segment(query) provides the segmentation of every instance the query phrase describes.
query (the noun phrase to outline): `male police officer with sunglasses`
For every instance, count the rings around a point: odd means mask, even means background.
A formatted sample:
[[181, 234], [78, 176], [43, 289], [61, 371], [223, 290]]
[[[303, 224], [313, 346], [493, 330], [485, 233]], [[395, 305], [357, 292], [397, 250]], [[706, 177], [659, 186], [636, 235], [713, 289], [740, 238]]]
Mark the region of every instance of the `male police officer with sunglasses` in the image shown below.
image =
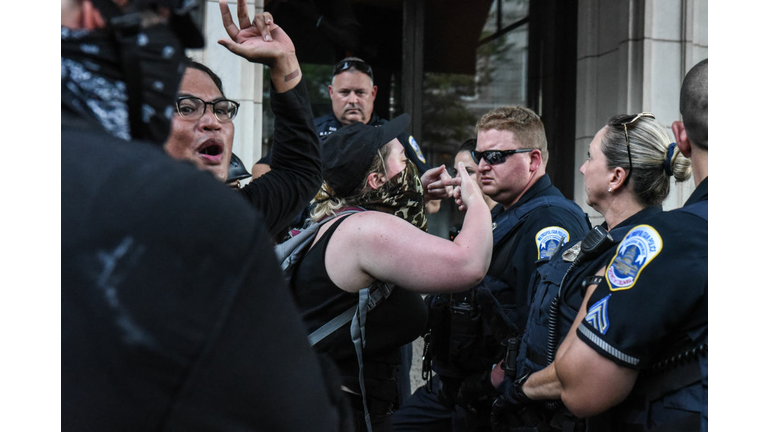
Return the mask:
[[[397, 431], [453, 430], [490, 431], [490, 414], [498, 383], [502, 380], [505, 371], [497, 365], [506, 357], [513, 359], [506, 367], [514, 366], [514, 349], [518, 345], [515, 337], [522, 332], [527, 319], [530, 294], [527, 288], [538, 261], [548, 259], [562, 242], [585, 235], [590, 227], [584, 211], [554, 187], [545, 171], [548, 160], [547, 143], [543, 123], [535, 113], [524, 107], [501, 107], [487, 113], [476, 123], [477, 143], [472, 155], [478, 166], [477, 174], [484, 193], [500, 204], [492, 212], [494, 223], [494, 249], [489, 271], [481, 284], [463, 293], [439, 295], [428, 299], [430, 307], [430, 333], [424, 342], [431, 346], [426, 354], [432, 358], [432, 368], [438, 375], [426, 385], [418, 389], [393, 419]], [[443, 183], [459, 186], [454, 179]]]

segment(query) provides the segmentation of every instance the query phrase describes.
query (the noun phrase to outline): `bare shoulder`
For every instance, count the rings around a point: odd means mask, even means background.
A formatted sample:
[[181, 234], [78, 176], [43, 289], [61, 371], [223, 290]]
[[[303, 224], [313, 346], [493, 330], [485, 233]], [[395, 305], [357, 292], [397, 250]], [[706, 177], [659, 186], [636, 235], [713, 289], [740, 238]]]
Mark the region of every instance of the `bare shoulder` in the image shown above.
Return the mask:
[[378, 235], [386, 233], [395, 234], [407, 233], [413, 231], [422, 232], [408, 222], [399, 217], [380, 211], [367, 211], [352, 215], [349, 219], [348, 229], [353, 228], [359, 231], [362, 236], [374, 235]]
[[384, 243], [392, 245], [401, 239], [422, 235], [424, 233], [406, 221], [396, 216], [381, 211], [365, 211], [348, 216], [337, 228], [332, 241], [345, 248], [366, 248]]
[[[411, 225], [399, 218], [386, 213], [375, 211], [367, 211], [349, 215], [338, 225], [328, 243], [326, 251], [326, 268], [331, 281], [344, 291], [354, 292], [370, 284], [373, 279], [369, 268], [371, 262], [376, 262], [381, 255], [391, 255], [385, 250], [393, 246], [393, 242], [403, 237], [401, 223], [405, 224], [406, 228]], [[333, 225], [332, 221], [327, 225]]]
[[375, 229], [381, 225], [390, 226], [410, 226], [410, 224], [401, 218], [384, 212], [372, 210], [373, 211], [364, 211], [350, 215], [346, 220], [343, 225], [350, 227], [354, 226], [358, 229], [367, 228], [371, 228]]

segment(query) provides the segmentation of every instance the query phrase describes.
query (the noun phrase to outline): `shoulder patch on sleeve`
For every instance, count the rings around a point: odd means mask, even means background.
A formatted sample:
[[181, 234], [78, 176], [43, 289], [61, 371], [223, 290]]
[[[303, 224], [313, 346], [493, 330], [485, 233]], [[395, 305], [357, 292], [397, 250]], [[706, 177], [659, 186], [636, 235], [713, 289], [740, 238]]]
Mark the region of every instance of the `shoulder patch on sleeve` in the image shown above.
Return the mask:
[[616, 254], [609, 264], [606, 274], [606, 280], [611, 291], [627, 290], [633, 287], [641, 272], [660, 252], [663, 246], [662, 238], [654, 228], [648, 225], [640, 225], [630, 230], [618, 247]]
[[561, 227], [557, 226], [551, 226], [543, 229], [538, 232], [535, 237], [539, 253], [538, 254], [538, 259], [546, 259], [551, 258], [554, 253], [557, 249], [561, 242], [565, 243], [569, 241], [569, 235], [568, 231]]
[[426, 163], [426, 159], [423, 154], [419, 146], [413, 136], [409, 136], [408, 140], [410, 145], [414, 151], [418, 158], [422, 163]]
[[608, 301], [611, 295], [610, 293], [607, 296], [597, 302], [590, 308], [585, 317], [585, 320], [594, 328], [599, 332], [604, 335], [608, 329], [610, 325], [608, 317]]

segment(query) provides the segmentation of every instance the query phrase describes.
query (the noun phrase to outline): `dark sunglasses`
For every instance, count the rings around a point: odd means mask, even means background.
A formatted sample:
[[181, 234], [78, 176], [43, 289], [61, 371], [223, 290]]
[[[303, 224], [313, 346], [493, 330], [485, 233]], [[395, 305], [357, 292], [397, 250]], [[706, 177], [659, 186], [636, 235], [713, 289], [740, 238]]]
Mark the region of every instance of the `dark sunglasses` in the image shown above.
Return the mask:
[[368, 75], [373, 80], [373, 75], [372, 68], [366, 63], [361, 61], [355, 60], [349, 60], [337, 63], [334, 67], [333, 74], [334, 77], [340, 73], [350, 69], [354, 69], [364, 73]]
[[655, 120], [655, 116], [649, 112], [642, 112], [635, 115], [629, 115], [616, 119], [611, 126], [623, 128], [624, 133], [625, 137], [629, 163], [629, 171], [625, 180], [625, 184], [628, 181], [633, 169], [630, 146], [628, 127], [632, 125], [642, 117], [648, 117]]
[[481, 159], [485, 159], [488, 164], [492, 165], [496, 165], [505, 162], [507, 156], [513, 155], [517, 153], [521, 153], [530, 152], [534, 150], [533, 148], [522, 148], [524, 149], [506, 150], [501, 151], [497, 150], [493, 150], [482, 152], [475, 150], [471, 150], [471, 155], [475, 163], [479, 164]]

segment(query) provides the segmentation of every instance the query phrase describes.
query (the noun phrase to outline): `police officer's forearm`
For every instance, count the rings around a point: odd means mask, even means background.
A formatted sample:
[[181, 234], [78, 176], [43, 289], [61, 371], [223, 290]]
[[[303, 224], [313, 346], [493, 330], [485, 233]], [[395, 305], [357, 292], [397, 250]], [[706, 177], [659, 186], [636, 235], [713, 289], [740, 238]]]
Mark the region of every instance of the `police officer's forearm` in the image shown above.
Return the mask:
[[[602, 356], [578, 338], [577, 334], [578, 328], [586, 315], [588, 303], [597, 286], [593, 284], [588, 287], [581, 307], [568, 334], [557, 351], [553, 368], [562, 387], [560, 398], [569, 410], [578, 417], [586, 417], [596, 415], [617, 404], [625, 398], [631, 389], [637, 376], [637, 372], [620, 367], [610, 360]], [[596, 275], [605, 275], [605, 266], [596, 273]]]
[[545, 400], [559, 399], [562, 389], [561, 384], [557, 376], [554, 363], [544, 369], [532, 374], [524, 384], [522, 388], [526, 396], [534, 400]]

